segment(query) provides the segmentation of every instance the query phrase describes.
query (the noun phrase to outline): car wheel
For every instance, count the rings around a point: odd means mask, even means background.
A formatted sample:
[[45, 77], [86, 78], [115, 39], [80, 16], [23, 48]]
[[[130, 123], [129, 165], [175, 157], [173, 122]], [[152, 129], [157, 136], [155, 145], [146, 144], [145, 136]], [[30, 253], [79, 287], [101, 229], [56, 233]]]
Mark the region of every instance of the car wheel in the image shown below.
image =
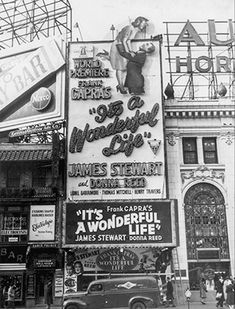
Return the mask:
[[132, 305], [131, 309], [146, 309], [146, 307], [144, 303], [142, 302], [136, 302]]
[[79, 309], [79, 307], [78, 306], [74, 304], [71, 304], [67, 306], [66, 309]]

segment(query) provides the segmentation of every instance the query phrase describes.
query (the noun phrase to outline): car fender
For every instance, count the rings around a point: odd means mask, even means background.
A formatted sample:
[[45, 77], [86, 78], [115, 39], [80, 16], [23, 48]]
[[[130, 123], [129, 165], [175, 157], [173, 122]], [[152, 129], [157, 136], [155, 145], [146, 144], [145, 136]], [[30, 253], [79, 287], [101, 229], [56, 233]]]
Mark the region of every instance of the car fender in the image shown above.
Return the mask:
[[87, 304], [84, 302], [80, 300], [75, 300], [77, 301], [73, 300], [69, 300], [69, 299], [65, 301], [63, 305], [63, 308], [66, 309], [68, 305], [78, 305], [76, 306], [80, 309], [87, 308]]
[[131, 298], [130, 299], [128, 303], [128, 306], [131, 307], [133, 303], [138, 301], [141, 302], [145, 303], [147, 306], [147, 303], [152, 304], [154, 303], [152, 298], [141, 296], [135, 296]]

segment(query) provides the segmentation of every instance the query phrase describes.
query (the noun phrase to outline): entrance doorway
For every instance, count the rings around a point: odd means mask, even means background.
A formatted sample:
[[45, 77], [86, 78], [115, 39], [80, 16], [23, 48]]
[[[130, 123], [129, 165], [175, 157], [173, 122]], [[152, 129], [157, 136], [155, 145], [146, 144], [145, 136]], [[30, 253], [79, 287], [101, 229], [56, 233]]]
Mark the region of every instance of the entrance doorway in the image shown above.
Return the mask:
[[206, 280], [208, 290], [214, 290], [218, 274], [229, 274], [229, 252], [228, 237], [226, 217], [226, 211], [224, 197], [218, 188], [208, 183], [200, 183], [191, 187], [187, 192], [184, 199], [185, 209], [186, 230], [187, 240], [187, 249], [189, 273], [189, 281], [191, 290], [198, 290], [199, 286], [200, 278], [204, 277]]
[[45, 304], [45, 301], [47, 289], [47, 283], [50, 279], [52, 282], [53, 278], [53, 272], [48, 270], [38, 270], [36, 274], [36, 304]]

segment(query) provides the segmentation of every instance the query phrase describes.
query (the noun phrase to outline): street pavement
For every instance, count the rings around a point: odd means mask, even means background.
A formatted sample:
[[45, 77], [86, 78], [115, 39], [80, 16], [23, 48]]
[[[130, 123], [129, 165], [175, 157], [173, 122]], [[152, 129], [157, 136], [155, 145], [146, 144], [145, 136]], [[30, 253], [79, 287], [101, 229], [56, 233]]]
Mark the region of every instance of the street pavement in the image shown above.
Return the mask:
[[[190, 303], [185, 302], [184, 304], [178, 305], [177, 304], [176, 309], [216, 309], [216, 302], [208, 302], [206, 303], [208, 304], [204, 305], [199, 302], [188, 302]], [[38, 309], [45, 309], [47, 308], [46, 305], [41, 306], [43, 305], [38, 306], [38, 305], [31, 308], [34, 309], [32, 308]], [[51, 309], [62, 309], [62, 306], [53, 306], [52, 304]], [[24, 309], [26, 308], [19, 307], [15, 307], [15, 309]], [[159, 307], [159, 309], [165, 309], [166, 307]], [[173, 307], [168, 307], [170, 309]], [[225, 309], [228, 307], [224, 307]], [[96, 308], [99, 309], [101, 308]], [[28, 307], [27, 309], [29, 309]], [[117, 307], [116, 309], [118, 309]]]

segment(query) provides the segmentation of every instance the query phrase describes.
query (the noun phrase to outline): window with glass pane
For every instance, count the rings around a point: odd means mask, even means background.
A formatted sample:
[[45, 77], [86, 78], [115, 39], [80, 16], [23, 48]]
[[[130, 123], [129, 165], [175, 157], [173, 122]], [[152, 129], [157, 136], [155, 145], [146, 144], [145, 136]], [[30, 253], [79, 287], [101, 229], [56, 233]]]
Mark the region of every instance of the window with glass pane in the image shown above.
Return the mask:
[[20, 186], [20, 169], [18, 167], [14, 166], [15, 167], [10, 167], [7, 171], [7, 187], [10, 188], [19, 188]]
[[190, 138], [183, 138], [183, 153], [184, 163], [187, 164], [194, 164], [198, 163], [197, 152], [196, 138], [192, 138], [194, 137]]
[[27, 241], [28, 227], [28, 223], [27, 216], [26, 214], [18, 213], [0, 213], [0, 242], [8, 242], [10, 237], [15, 237], [19, 240], [17, 241], [25, 242]]
[[42, 167], [38, 167], [33, 170], [33, 187], [44, 187], [46, 184], [46, 169]]
[[209, 163], [207, 164], [214, 163], [218, 163], [217, 155], [216, 138], [211, 138], [211, 137], [209, 138], [203, 138], [202, 140], [203, 144], [204, 162], [205, 163]]

